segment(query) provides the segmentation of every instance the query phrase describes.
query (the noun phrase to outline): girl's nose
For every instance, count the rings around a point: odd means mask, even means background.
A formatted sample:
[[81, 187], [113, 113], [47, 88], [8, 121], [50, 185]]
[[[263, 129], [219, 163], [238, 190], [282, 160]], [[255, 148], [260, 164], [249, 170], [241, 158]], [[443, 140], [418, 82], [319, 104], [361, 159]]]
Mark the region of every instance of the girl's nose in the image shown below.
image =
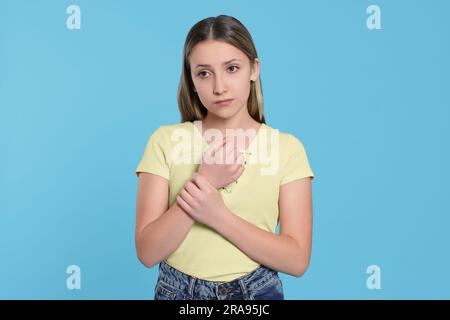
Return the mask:
[[215, 85], [214, 89], [214, 93], [217, 94], [223, 94], [221, 93], [226, 92], [226, 88], [223, 79], [219, 77], [216, 77]]

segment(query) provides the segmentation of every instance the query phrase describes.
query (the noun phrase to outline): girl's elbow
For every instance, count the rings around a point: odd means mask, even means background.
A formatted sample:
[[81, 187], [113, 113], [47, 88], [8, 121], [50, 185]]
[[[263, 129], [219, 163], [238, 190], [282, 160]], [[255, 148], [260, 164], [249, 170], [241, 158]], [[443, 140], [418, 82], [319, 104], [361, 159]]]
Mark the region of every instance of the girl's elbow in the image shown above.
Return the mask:
[[142, 264], [144, 266], [147, 268], [150, 268], [155, 265], [155, 262], [151, 261], [149, 258], [148, 254], [146, 254], [139, 244], [140, 243], [136, 242], [136, 254], [138, 259]]
[[294, 276], [297, 277], [302, 277], [306, 272], [309, 266], [309, 260], [302, 263], [297, 263], [296, 266], [297, 267], [295, 271], [294, 272]]
[[137, 252], [137, 256], [139, 261], [141, 262], [143, 266], [147, 268], [151, 268], [156, 264], [155, 262], [150, 260], [148, 257], [141, 253]]

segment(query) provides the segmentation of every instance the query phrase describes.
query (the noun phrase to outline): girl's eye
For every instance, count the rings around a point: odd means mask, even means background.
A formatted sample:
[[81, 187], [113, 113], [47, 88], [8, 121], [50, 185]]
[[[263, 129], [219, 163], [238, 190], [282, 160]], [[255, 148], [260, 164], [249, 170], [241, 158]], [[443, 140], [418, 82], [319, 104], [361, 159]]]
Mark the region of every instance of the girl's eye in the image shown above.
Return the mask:
[[[206, 73], [209, 73], [206, 71], [202, 71], [198, 73], [197, 76], [199, 76], [201, 78], [206, 78], [206, 74], [205, 76], [202, 76]], [[236, 71], [233, 71], [231, 72], [233, 73], [237, 72], [238, 68], [239, 70], [239, 67], [235, 65], [231, 66], [227, 69], [236, 68]]]
[[201, 78], [205, 78], [201, 75], [207, 72], [206, 71], [202, 71], [198, 73], [198, 77], [199, 75]]
[[[239, 69], [239, 67], [235, 65], [231, 66], [230, 65], [229, 69], [235, 67], [233, 68]], [[237, 71], [237, 70], [236, 69], [236, 71]], [[234, 73], [234, 72], [233, 71], [233, 73]]]

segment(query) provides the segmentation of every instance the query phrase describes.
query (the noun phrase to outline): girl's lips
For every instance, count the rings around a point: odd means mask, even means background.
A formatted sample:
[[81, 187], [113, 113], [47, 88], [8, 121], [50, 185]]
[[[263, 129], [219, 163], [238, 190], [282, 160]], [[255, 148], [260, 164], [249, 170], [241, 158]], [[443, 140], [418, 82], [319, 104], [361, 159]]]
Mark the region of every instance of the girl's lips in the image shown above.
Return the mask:
[[226, 106], [230, 104], [233, 100], [234, 99], [227, 99], [229, 100], [225, 100], [216, 102], [214, 103], [220, 106]]

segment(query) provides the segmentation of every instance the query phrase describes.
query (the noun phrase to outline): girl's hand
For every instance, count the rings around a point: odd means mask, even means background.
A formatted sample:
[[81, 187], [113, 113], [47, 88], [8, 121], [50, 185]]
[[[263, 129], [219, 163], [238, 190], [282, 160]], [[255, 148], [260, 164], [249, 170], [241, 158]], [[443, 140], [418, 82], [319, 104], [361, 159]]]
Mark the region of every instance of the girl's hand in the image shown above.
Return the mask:
[[185, 185], [178, 195], [176, 200], [179, 206], [196, 221], [204, 224], [216, 229], [216, 226], [220, 225], [225, 218], [229, 211], [228, 210], [224, 203], [220, 192], [211, 185], [205, 177], [198, 173], [194, 173], [190, 181], [185, 184]]
[[209, 182], [215, 189], [219, 189], [230, 184], [232, 182], [238, 179], [242, 174], [245, 168], [243, 164], [244, 160], [243, 154], [235, 151], [237, 151], [234, 145], [230, 145], [234, 142], [234, 139], [228, 139], [224, 136], [223, 140], [215, 141], [203, 156], [198, 172], [209, 181]]

